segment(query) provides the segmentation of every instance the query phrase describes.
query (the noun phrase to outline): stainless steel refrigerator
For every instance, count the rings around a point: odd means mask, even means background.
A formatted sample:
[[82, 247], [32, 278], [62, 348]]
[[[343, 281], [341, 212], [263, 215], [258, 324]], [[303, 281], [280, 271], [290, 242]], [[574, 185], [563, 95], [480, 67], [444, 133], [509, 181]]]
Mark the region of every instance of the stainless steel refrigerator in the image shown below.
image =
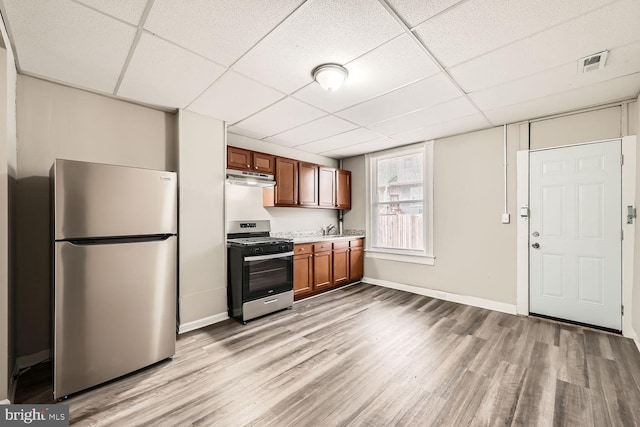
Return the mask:
[[175, 351], [177, 257], [177, 178], [175, 173], [144, 169], [57, 159], [52, 168], [52, 203], [54, 240], [53, 257], [54, 281], [53, 342], [54, 398], [60, 398], [118, 377], [172, 356]]

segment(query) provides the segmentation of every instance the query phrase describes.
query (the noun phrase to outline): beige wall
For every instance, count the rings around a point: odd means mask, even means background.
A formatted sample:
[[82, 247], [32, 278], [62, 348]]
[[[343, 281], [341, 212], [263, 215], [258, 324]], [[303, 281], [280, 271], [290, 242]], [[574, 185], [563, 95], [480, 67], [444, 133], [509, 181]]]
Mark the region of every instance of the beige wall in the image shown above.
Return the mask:
[[[640, 120], [623, 120], [623, 111], [637, 111], [636, 102], [624, 109], [619, 106], [536, 121], [529, 126], [527, 122], [508, 126], [508, 196], [511, 224], [500, 224], [500, 215], [503, 209], [503, 128], [497, 128], [436, 140], [434, 148], [434, 242], [435, 266], [428, 266], [376, 259], [365, 258], [365, 277], [395, 282], [516, 305], [516, 210], [515, 153], [520, 149], [549, 147], [619, 137], [635, 131]], [[354, 178], [353, 209], [345, 215], [345, 227], [364, 227], [365, 219], [364, 194], [364, 182], [358, 183], [356, 177], [364, 177], [364, 156], [345, 159], [343, 166], [352, 171]], [[635, 308], [640, 314], [640, 296]], [[636, 251], [638, 264], [640, 268], [640, 251]], [[640, 330], [640, 320], [635, 330]]]
[[[514, 304], [516, 296], [515, 280], [516, 274], [515, 253], [516, 231], [514, 222], [507, 225], [501, 224], [501, 214], [503, 210], [503, 131], [502, 127], [438, 140], [434, 144], [434, 243], [435, 265], [431, 266], [367, 258], [365, 260], [365, 277], [394, 282]], [[345, 226], [357, 228], [364, 226], [364, 200], [358, 200], [353, 203], [357, 208], [345, 215]], [[364, 158], [345, 160], [343, 167], [352, 169], [352, 174], [364, 177]], [[515, 169], [509, 168], [510, 189], [515, 193]], [[357, 183], [353, 184], [363, 188], [353, 192], [353, 197], [364, 198], [364, 183]], [[509, 148], [509, 164], [515, 164], [515, 147], [513, 143]], [[510, 199], [510, 212], [515, 212], [515, 198]], [[356, 213], [359, 218], [353, 218]]]
[[351, 210], [346, 211], [343, 215], [343, 225], [344, 229], [361, 230], [365, 230], [365, 186], [366, 184], [364, 156], [343, 159], [343, 168], [352, 172], [352, 193]]
[[[11, 379], [15, 364], [15, 324], [14, 317], [15, 271], [15, 196], [17, 161], [16, 138], [16, 85], [17, 75], [12, 50], [2, 48], [0, 52], [0, 231], [0, 278], [0, 403], [13, 398], [12, 393], [14, 389]], [[5, 26], [0, 21], [0, 30], [3, 42], [8, 39]]]
[[6, 74], [7, 54], [5, 49], [0, 49], [0, 344], [0, 402], [8, 398], [9, 386], [9, 355], [8, 346], [10, 334], [9, 311], [9, 241], [8, 237], [9, 227], [8, 217], [9, 211], [9, 185], [8, 162], [6, 134], [6, 101], [7, 97], [6, 88]]
[[[635, 235], [634, 280], [632, 291], [632, 326], [635, 332], [638, 334], [640, 333], [640, 229], [636, 229]], [[640, 139], [638, 126], [640, 126], [640, 108], [637, 107], [640, 105], [640, 94], [637, 99], [635, 111], [637, 115], [635, 122], [636, 124], [636, 134], [638, 136], [636, 143], [637, 145]], [[637, 210], [640, 211], [640, 171], [637, 171], [636, 191], [635, 204]], [[636, 146], [636, 164], [639, 169], [640, 167], [640, 147]], [[638, 224], [637, 220], [640, 218], [636, 218], [636, 224]]]
[[[265, 219], [270, 220], [272, 232], [307, 231], [318, 231], [330, 224], [337, 225], [339, 211], [328, 209], [289, 208], [279, 207], [264, 208], [262, 201], [262, 189], [244, 186], [226, 184], [226, 210], [227, 220], [250, 220]], [[227, 140], [228, 145], [267, 153], [332, 167], [338, 167], [338, 162], [334, 159], [272, 144], [266, 144], [262, 141], [229, 133]]]
[[226, 155], [224, 122], [185, 111], [180, 111], [178, 125], [179, 143], [178, 148], [179, 200], [179, 325], [181, 330], [190, 323], [198, 322], [211, 323], [211, 317], [227, 315], [226, 273], [226, 258], [224, 204], [225, 177], [224, 168]]
[[615, 106], [597, 110], [534, 122], [530, 126], [531, 149], [538, 149], [572, 144], [589, 141], [595, 141], [621, 137], [623, 133], [621, 128], [622, 124], [622, 106]]
[[49, 244], [49, 170], [55, 158], [62, 158], [149, 168], [175, 170], [175, 115], [25, 76], [18, 76], [17, 99], [18, 165], [16, 225], [17, 229], [17, 287], [16, 292], [17, 356], [32, 355], [49, 349], [50, 331], [50, 292], [51, 286]]

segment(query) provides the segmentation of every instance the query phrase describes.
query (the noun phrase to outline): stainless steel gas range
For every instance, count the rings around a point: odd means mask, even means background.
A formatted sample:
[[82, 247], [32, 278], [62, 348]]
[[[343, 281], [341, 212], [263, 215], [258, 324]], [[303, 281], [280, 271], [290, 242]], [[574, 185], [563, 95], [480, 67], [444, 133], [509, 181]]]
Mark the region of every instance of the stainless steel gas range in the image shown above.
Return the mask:
[[293, 239], [270, 237], [270, 220], [259, 220], [257, 221], [230, 221], [227, 225], [228, 267], [228, 308], [229, 316], [237, 318], [245, 323], [249, 320], [277, 311], [292, 307], [293, 303]]

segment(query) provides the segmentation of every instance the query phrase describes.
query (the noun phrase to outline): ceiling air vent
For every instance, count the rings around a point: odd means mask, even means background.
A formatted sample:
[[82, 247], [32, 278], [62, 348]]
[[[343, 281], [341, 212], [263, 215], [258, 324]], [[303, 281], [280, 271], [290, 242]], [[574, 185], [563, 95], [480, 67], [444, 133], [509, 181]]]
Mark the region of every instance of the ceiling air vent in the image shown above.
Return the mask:
[[601, 69], [605, 66], [606, 60], [608, 55], [608, 51], [603, 51], [598, 53], [587, 56], [578, 60], [578, 73], [584, 73]]

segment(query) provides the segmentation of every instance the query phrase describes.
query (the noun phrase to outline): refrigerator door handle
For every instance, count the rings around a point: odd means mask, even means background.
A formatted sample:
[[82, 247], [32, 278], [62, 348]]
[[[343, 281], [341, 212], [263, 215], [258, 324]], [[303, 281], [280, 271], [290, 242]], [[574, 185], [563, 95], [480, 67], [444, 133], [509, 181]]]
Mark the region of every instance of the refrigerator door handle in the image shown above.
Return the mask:
[[122, 237], [94, 238], [92, 239], [73, 239], [59, 240], [61, 241], [65, 241], [75, 246], [85, 246], [100, 245], [113, 244], [134, 243], [164, 241], [175, 235], [173, 234], [159, 234], [157, 235], [134, 236]]

